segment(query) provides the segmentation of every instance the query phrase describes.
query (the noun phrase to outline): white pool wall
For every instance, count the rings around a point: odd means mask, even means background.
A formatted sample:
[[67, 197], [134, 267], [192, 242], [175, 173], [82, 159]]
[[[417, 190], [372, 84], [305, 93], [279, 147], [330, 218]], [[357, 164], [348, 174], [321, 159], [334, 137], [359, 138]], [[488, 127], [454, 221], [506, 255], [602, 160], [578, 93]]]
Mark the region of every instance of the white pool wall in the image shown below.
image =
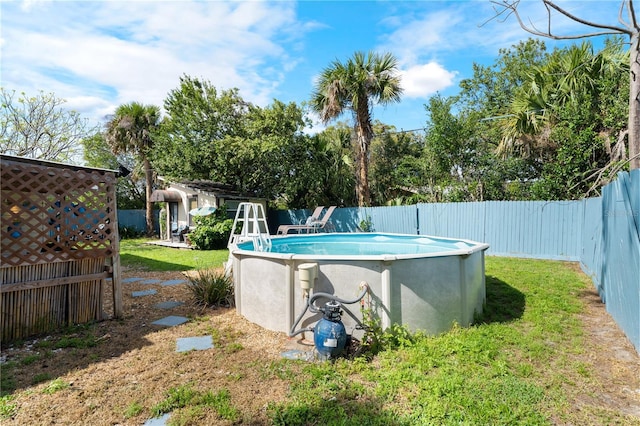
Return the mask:
[[[266, 253], [247, 250], [232, 249], [234, 282], [237, 311], [250, 321], [270, 330], [288, 333], [296, 317], [304, 310], [305, 302], [298, 277], [298, 266], [303, 263], [318, 263], [318, 275], [313, 292], [327, 292], [343, 299], [354, 299], [359, 293], [359, 282], [366, 281], [370, 288], [370, 307], [385, 329], [395, 323], [405, 325], [412, 331], [420, 330], [428, 334], [438, 334], [450, 329], [455, 322], [465, 327], [472, 323], [475, 314], [482, 312], [485, 296], [484, 252], [489, 245], [463, 240], [451, 240], [465, 242], [472, 245], [461, 250], [423, 255], [341, 256], [320, 256]], [[344, 313], [342, 319], [348, 332], [357, 336], [362, 333], [355, 330], [356, 321]], [[299, 327], [312, 326], [320, 319], [319, 315], [307, 314]], [[344, 306], [362, 320], [360, 304]]]

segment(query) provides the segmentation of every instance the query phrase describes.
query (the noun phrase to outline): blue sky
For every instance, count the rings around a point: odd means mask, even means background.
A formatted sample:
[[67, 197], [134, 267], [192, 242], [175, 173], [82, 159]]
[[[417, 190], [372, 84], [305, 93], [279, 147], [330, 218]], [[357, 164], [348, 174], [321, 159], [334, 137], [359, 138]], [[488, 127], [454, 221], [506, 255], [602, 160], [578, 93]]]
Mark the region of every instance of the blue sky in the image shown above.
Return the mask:
[[[237, 87], [245, 100], [265, 107], [275, 99], [285, 102], [309, 100], [316, 76], [335, 60], [344, 61], [356, 51], [392, 52], [399, 60], [404, 94], [401, 103], [374, 109], [374, 118], [404, 130], [424, 127], [427, 118], [424, 107], [429, 97], [437, 93], [448, 95], [457, 93], [459, 80], [472, 76], [472, 63], [492, 64], [500, 48], [506, 48], [528, 37], [513, 18], [501, 23], [495, 20], [482, 24], [494, 15], [491, 1], [276, 1], [272, 2], [180, 1], [6, 1], [0, 1], [0, 83], [4, 88], [33, 95], [41, 90], [66, 100], [66, 107], [78, 111], [93, 122], [100, 123], [121, 104], [134, 101], [161, 106], [168, 92], [178, 87], [180, 75], [185, 74], [209, 81], [220, 90]], [[581, 17], [617, 24], [619, 1], [584, 1], [559, 1], [566, 9]], [[539, 1], [523, 1], [523, 13], [535, 23], [544, 27], [546, 20]], [[553, 22], [558, 31], [577, 33], [580, 27], [559, 18]]]

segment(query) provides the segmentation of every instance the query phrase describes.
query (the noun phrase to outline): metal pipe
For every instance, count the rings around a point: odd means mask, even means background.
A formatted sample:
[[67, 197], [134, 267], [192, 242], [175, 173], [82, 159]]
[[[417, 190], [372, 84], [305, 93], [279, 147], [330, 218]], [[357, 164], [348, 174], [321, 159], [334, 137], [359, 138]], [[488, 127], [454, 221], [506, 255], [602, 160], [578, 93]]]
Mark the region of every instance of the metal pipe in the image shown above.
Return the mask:
[[[316, 314], [323, 311], [314, 305], [315, 300], [322, 297], [344, 304], [353, 304], [358, 302], [363, 299], [366, 294], [369, 290], [369, 287], [367, 283], [363, 281], [360, 285], [362, 288], [360, 295], [356, 299], [348, 300], [341, 299], [334, 295], [322, 292], [315, 293], [309, 298], [305, 308], [297, 318], [290, 330], [289, 338], [306, 331], [313, 331], [314, 327], [309, 327], [295, 331], [295, 329], [302, 318], [309, 309]], [[361, 322], [349, 311], [350, 315], [359, 322]]]

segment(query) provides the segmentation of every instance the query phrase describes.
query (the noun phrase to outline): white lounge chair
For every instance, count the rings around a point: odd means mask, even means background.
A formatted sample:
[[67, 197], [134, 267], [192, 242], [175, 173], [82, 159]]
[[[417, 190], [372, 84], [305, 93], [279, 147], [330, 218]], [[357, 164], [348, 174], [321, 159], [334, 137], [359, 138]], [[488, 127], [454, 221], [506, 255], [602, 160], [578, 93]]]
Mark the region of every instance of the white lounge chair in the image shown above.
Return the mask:
[[315, 216], [318, 210], [322, 211], [323, 207], [317, 208], [313, 215], [308, 218], [305, 224], [293, 225], [280, 225], [277, 231], [277, 234], [287, 234], [291, 231], [296, 231], [296, 233], [314, 233], [324, 229], [327, 225], [332, 214], [336, 207], [337, 206], [330, 206], [321, 218], [319, 214]]

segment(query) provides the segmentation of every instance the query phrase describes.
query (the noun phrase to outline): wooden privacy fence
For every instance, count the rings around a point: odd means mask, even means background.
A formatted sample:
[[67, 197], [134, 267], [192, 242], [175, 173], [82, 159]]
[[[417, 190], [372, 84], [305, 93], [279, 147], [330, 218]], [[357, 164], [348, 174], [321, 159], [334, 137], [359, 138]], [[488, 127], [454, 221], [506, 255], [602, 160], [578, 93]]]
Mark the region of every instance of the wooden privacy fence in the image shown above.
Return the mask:
[[64, 326], [103, 319], [105, 284], [111, 277], [114, 317], [122, 316], [122, 299], [115, 192], [116, 175], [114, 171], [74, 166], [2, 155], [0, 159], [1, 240], [0, 251], [0, 296], [2, 341], [9, 341], [57, 329]]

